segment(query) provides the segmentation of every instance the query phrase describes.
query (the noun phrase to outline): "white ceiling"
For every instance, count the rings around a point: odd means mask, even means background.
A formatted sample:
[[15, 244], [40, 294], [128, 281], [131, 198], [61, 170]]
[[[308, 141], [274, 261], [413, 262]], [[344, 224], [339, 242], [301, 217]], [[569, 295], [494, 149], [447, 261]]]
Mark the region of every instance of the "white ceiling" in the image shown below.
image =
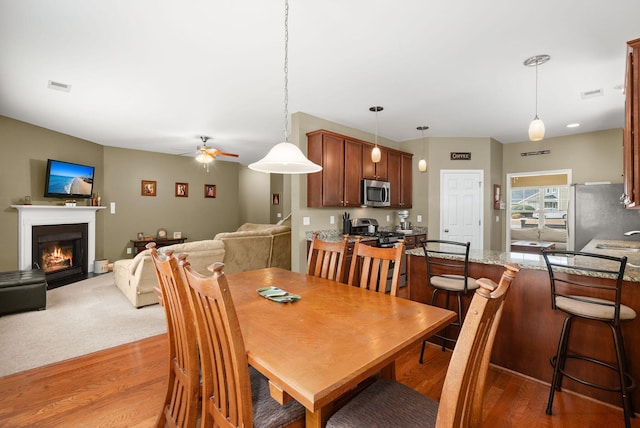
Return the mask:
[[[369, 106], [384, 106], [379, 115], [379, 135], [398, 141], [419, 138], [418, 125], [429, 125], [426, 136], [467, 137], [492, 137], [503, 143], [526, 141], [528, 125], [535, 113], [535, 68], [523, 66], [524, 59], [537, 54], [550, 54], [551, 61], [539, 67], [538, 114], [547, 126], [547, 138], [624, 126], [624, 98], [620, 90], [624, 83], [626, 41], [640, 37], [640, 0], [483, 0], [434, 1], [420, 0], [334, 0], [316, 1], [290, 0], [289, 27], [289, 113], [298, 111], [373, 133], [376, 125]], [[201, 134], [214, 137], [208, 144], [222, 151], [240, 153], [238, 161], [246, 165], [258, 159], [284, 137], [284, 1], [246, 0], [0, 0], [0, 114], [104, 145], [178, 154], [194, 151]], [[48, 80], [72, 85], [70, 93], [47, 89]], [[581, 92], [603, 89], [603, 96], [582, 100]], [[566, 129], [566, 124], [580, 122], [580, 128]]]

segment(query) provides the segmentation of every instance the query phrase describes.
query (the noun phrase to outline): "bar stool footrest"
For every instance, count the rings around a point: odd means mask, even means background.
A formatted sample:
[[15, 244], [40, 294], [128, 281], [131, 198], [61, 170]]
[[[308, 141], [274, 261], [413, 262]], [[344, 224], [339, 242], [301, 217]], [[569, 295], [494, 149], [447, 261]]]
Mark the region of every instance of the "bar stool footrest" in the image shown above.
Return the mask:
[[[611, 386], [603, 385], [587, 381], [569, 373], [563, 369], [557, 369], [561, 375], [581, 384], [592, 387], [613, 392], [622, 392], [622, 386]], [[618, 373], [618, 367], [609, 363], [590, 357], [578, 354], [567, 354], [565, 358], [566, 360], [571, 359], [575, 359], [584, 361], [599, 365], [610, 369]], [[637, 385], [635, 380], [628, 372], [624, 372], [624, 377], [629, 382], [624, 384], [627, 391], [633, 391]], [[556, 356], [553, 356], [550, 360], [551, 366], [555, 368], [556, 362]]]

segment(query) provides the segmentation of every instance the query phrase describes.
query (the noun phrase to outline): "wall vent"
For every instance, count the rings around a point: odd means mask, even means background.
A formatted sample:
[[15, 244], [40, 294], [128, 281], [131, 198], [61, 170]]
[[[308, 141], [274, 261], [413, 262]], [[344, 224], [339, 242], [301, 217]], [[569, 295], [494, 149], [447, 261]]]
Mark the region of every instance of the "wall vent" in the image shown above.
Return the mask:
[[63, 83], [50, 80], [49, 79], [47, 87], [49, 87], [47, 88], [66, 92], [70, 92], [71, 88], [71, 86], [72, 85]]
[[587, 99], [602, 96], [604, 95], [604, 91], [603, 87], [598, 89], [582, 92], [581, 93], [581, 98], [583, 99]]

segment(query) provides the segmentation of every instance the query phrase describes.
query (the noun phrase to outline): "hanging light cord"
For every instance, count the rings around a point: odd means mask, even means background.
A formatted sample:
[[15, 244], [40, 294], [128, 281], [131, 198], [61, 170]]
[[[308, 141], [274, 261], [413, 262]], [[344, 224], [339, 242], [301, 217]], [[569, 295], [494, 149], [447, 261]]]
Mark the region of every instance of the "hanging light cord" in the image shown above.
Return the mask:
[[288, 37], [289, 39], [288, 30], [288, 21], [289, 7], [288, 0], [285, 0], [285, 15], [284, 26], [285, 32], [284, 59], [284, 132], [284, 141], [288, 143]]
[[536, 67], [535, 65], [536, 75], [536, 81], [535, 104], [535, 119], [539, 119], [537, 114], [538, 100], [538, 67], [539, 61], [536, 61]]

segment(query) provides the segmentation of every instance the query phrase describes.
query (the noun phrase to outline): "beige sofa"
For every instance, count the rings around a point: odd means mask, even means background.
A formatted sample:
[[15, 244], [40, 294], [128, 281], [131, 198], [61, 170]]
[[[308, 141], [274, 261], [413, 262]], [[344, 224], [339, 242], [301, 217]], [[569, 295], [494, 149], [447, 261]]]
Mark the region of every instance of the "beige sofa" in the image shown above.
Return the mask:
[[[195, 270], [203, 274], [210, 274], [206, 268], [214, 262], [223, 262], [225, 266], [224, 271], [228, 274], [268, 267], [281, 267], [287, 269], [291, 269], [291, 230], [289, 226], [245, 223], [234, 232], [219, 233], [211, 240], [188, 242], [159, 248], [160, 253], [172, 249], [175, 254], [186, 253], [189, 261]], [[158, 282], [148, 249], [139, 253], [132, 259], [119, 260], [114, 263], [113, 268], [116, 286], [122, 291], [135, 307], [139, 307], [158, 303], [157, 297], [153, 290]]]
[[517, 241], [542, 242], [551, 242], [555, 243], [555, 249], [563, 250], [567, 250], [567, 231], [564, 229], [554, 229], [545, 226], [541, 229], [535, 228], [511, 229], [510, 233], [511, 243], [512, 244]]

